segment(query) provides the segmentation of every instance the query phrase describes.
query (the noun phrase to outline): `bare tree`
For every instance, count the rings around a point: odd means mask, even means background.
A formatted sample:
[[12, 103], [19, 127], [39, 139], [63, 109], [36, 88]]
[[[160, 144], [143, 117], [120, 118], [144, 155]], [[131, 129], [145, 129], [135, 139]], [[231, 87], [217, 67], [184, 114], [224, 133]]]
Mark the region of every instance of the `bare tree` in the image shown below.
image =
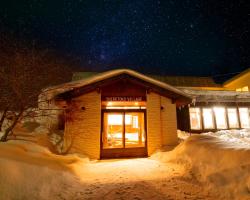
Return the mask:
[[[31, 108], [37, 107], [37, 99], [42, 88], [64, 82], [69, 81], [72, 75], [72, 70], [66, 63], [64, 59], [60, 58], [47, 49], [38, 49], [35, 44], [29, 45], [21, 45], [17, 42], [12, 41], [2, 37], [1, 39], [0, 58], [0, 109], [2, 112], [0, 119], [0, 129], [3, 133], [0, 141], [7, 141], [9, 136], [18, 122], [24, 118], [29, 116], [35, 115]], [[3, 130], [3, 124], [7, 124], [5, 128]]]

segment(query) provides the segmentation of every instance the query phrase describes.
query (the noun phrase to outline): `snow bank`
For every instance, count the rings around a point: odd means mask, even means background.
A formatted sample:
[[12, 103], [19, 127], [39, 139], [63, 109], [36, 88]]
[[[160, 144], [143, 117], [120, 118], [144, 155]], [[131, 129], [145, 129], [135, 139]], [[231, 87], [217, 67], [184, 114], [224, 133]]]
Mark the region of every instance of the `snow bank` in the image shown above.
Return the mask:
[[179, 145], [171, 152], [159, 152], [152, 156], [152, 158], [160, 160], [164, 162], [174, 162], [185, 166], [187, 170], [192, 174], [207, 187], [209, 187], [214, 190], [224, 198], [229, 199], [250, 199], [250, 145], [236, 145], [235, 143], [224, 140], [217, 137], [201, 134], [203, 135], [193, 135], [191, 136]]
[[8, 200], [19, 199], [37, 199], [41, 200], [56, 199], [74, 199], [77, 192], [81, 192], [81, 185], [80, 180], [73, 172], [76, 166], [82, 165], [89, 160], [86, 158], [81, 158], [77, 155], [61, 156], [52, 154], [48, 149], [30, 142], [18, 141], [10, 141], [5, 143], [0, 143], [0, 199]]
[[177, 130], [177, 133], [179, 140], [184, 141], [182, 140], [186, 140], [190, 135], [191, 137], [191, 133], [185, 132], [186, 131]]
[[202, 133], [205, 135], [209, 135], [217, 137], [225, 141], [234, 143], [237, 146], [242, 146], [248, 145], [246, 146], [250, 147], [250, 129], [243, 129], [239, 130], [223, 130], [215, 132]]

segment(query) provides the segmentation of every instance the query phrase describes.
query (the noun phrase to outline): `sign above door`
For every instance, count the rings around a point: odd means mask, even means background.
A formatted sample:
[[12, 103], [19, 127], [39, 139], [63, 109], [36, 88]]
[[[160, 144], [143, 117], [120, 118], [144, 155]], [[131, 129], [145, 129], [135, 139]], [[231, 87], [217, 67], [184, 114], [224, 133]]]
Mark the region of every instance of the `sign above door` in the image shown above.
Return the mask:
[[118, 102], [122, 101], [129, 102], [135, 101], [136, 102], [145, 101], [146, 99], [145, 97], [141, 96], [105, 96], [107, 97], [102, 97], [102, 101], [120, 101]]

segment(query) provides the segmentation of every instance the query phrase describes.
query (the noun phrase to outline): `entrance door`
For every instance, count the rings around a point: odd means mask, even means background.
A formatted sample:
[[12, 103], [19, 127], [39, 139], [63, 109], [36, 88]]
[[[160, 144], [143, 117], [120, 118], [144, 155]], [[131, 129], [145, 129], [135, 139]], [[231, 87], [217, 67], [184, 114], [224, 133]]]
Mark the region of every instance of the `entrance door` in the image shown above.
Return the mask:
[[129, 157], [140, 157], [147, 156], [146, 141], [145, 112], [140, 110], [141, 111], [109, 111], [103, 111], [102, 131], [101, 152], [101, 158], [106, 158]]

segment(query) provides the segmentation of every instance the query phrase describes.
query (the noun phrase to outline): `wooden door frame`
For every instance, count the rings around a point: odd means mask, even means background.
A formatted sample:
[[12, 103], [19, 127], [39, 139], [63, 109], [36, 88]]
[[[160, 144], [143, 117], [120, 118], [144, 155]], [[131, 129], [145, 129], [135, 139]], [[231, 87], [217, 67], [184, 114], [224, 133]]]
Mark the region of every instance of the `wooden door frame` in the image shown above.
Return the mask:
[[[101, 124], [100, 143], [100, 157], [101, 159], [106, 158], [120, 158], [125, 157], [123, 158], [130, 157], [146, 157], [148, 156], [147, 139], [147, 122], [146, 109], [102, 109], [101, 112]], [[133, 112], [139, 112], [144, 114], [145, 143], [144, 142], [145, 146], [143, 147], [134, 147], [126, 148], [125, 143], [125, 118], [124, 116], [123, 119], [123, 146], [122, 148], [118, 148], [104, 149], [103, 146], [103, 133], [104, 127], [103, 129], [104, 121], [104, 113], [113, 113], [111, 112], [117, 113], [121, 113], [125, 116], [126, 113]]]

